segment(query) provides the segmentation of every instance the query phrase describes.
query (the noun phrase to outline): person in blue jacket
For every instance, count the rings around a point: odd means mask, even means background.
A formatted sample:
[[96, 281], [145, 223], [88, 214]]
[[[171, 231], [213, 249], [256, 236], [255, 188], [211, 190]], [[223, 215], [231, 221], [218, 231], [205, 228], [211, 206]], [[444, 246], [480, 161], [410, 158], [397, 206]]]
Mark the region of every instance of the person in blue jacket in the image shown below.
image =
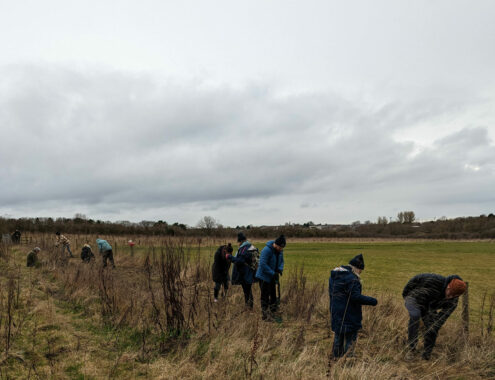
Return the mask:
[[276, 293], [276, 285], [279, 280], [279, 275], [282, 275], [284, 267], [283, 249], [286, 245], [286, 240], [284, 235], [280, 235], [275, 241], [268, 241], [261, 252], [258, 268], [256, 274], [256, 278], [260, 280], [261, 297], [262, 319], [271, 321], [273, 319], [273, 315], [278, 309]]
[[238, 250], [235, 256], [229, 256], [228, 259], [232, 261], [234, 264], [232, 272], [232, 285], [241, 285], [244, 293], [245, 303], [246, 306], [251, 309], [253, 308], [253, 304], [252, 285], [256, 278], [254, 277], [256, 269], [258, 256], [258, 249], [248, 241], [244, 233], [240, 232], [238, 234], [237, 240], [240, 245]]
[[111, 263], [113, 268], [115, 268], [115, 265], [113, 255], [112, 247], [106, 240], [102, 239], [96, 239], [97, 246], [99, 251], [102, 255], [103, 263], [103, 267], [107, 267], [107, 261], [108, 259]]
[[334, 333], [333, 354], [334, 358], [338, 358], [344, 355], [349, 349], [353, 350], [357, 337], [357, 333], [362, 327], [362, 314], [361, 305], [368, 305], [377, 306], [377, 301], [375, 298], [362, 295], [362, 289], [360, 275], [364, 268], [364, 259], [361, 253], [350, 260], [349, 265], [338, 267], [332, 270], [329, 280], [330, 313], [331, 315], [331, 328]]

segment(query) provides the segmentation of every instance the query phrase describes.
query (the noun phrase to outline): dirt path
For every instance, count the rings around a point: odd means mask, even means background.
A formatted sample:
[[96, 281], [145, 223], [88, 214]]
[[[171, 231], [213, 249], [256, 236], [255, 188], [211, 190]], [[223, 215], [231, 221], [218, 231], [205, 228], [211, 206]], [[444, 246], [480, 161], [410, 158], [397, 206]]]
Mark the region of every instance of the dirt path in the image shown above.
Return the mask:
[[[67, 301], [64, 296], [63, 284], [58, 282], [51, 271], [45, 268], [31, 269], [24, 267], [19, 257], [19, 263], [15, 263], [16, 270], [4, 270], [0, 278], [4, 287], [8, 282], [8, 276], [14, 276], [19, 283], [18, 307], [13, 311], [12, 342], [8, 355], [0, 356], [0, 378], [67, 379], [103, 379], [116, 378], [121, 379], [148, 378], [149, 366], [136, 360], [139, 344], [138, 339], [128, 332], [104, 327], [89, 317], [83, 307]], [[122, 268], [122, 275], [132, 274], [132, 268]]]

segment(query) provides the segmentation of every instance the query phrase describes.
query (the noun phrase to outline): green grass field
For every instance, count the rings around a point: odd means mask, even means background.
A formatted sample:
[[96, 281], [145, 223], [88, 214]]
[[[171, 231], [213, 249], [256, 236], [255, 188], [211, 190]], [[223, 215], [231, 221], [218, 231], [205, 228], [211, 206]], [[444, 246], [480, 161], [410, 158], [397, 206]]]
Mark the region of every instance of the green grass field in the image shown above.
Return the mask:
[[[365, 270], [362, 274], [364, 292], [383, 291], [394, 293], [400, 298], [403, 287], [412, 276], [419, 273], [431, 272], [443, 275], [458, 274], [465, 280], [469, 282], [471, 309], [476, 315], [479, 310], [483, 294], [495, 292], [495, 242], [462, 242], [436, 241], [416, 242], [404, 241], [402, 242], [355, 242], [289, 243], [284, 251], [286, 272], [302, 264], [310, 282], [319, 281], [327, 284], [330, 270], [342, 264], [347, 264], [350, 259], [358, 253], [363, 253], [365, 260]], [[260, 249], [262, 244], [256, 244]]]
[[[57, 266], [49, 261], [49, 243], [40, 255], [45, 265], [38, 269], [24, 267], [28, 246], [14, 246], [0, 262], [0, 368], [1, 378], [120, 379], [151, 378], [244, 378], [251, 354], [256, 361], [252, 378], [321, 378], [329, 370], [337, 379], [411, 378], [486, 379], [494, 377], [493, 333], [487, 334], [490, 300], [486, 298], [484, 326], [480, 321], [482, 297], [495, 294], [495, 243], [486, 241], [470, 242], [432, 241], [289, 241], [285, 251], [285, 270], [281, 281], [283, 324], [276, 325], [260, 323], [259, 289], [255, 286], [255, 313], [244, 311], [242, 291], [234, 285], [225, 299], [213, 304], [210, 297], [213, 285], [208, 272], [216, 247], [226, 241], [202, 241], [199, 257], [202, 262], [196, 302], [198, 315], [186, 343], [166, 352], [159, 351], [160, 334], [156, 326], [147, 287], [144, 257], [149, 254], [159, 255], [164, 242], [155, 238], [142, 239], [131, 259], [129, 248], [116, 237], [109, 237], [115, 249], [116, 269], [100, 272], [100, 255], [92, 265], [82, 264], [79, 257], [81, 243], [72, 247], [76, 258]], [[435, 272], [443, 275], [458, 274], [470, 283], [470, 339], [465, 345], [462, 335], [461, 310], [456, 311], [441, 331], [433, 362], [403, 362], [407, 320], [407, 313], [402, 304], [401, 290], [409, 278], [421, 272]], [[366, 268], [362, 275], [363, 293], [379, 298], [377, 308], [365, 308], [357, 359], [349, 364], [345, 361], [329, 364], [327, 357], [332, 338], [328, 330], [328, 299], [326, 292], [330, 270], [349, 261], [357, 253], [364, 253]], [[302, 267], [309, 283], [323, 285], [320, 289], [308, 288], [290, 295], [291, 273]], [[108, 292], [116, 304], [111, 314], [105, 313], [101, 286], [101, 273], [107, 273]], [[185, 250], [194, 272], [194, 262], [198, 257], [197, 239], [186, 242]], [[7, 307], [10, 293], [12, 297], [12, 340], [9, 350], [5, 349], [8, 328]], [[187, 286], [185, 305], [190, 305], [193, 287]], [[159, 281], [155, 281], [155, 293], [160, 296]], [[257, 240], [254, 244], [261, 250], [265, 243]], [[137, 305], [130, 312], [129, 305]]]
[[[389, 292], [400, 297], [403, 288], [409, 279], [417, 274], [429, 272], [444, 275], [457, 274], [469, 282], [471, 309], [474, 314], [478, 314], [484, 293], [488, 295], [495, 292], [495, 241], [415, 241], [411, 240], [393, 241], [338, 241], [306, 242], [300, 240], [292, 243], [290, 239], [284, 251], [285, 267], [285, 275], [302, 265], [309, 282], [320, 282], [327, 287], [330, 271], [337, 266], [347, 263], [354, 256], [360, 253], [364, 255], [366, 267], [362, 275], [364, 292]], [[212, 261], [217, 244], [209, 243], [201, 248], [201, 258]], [[142, 245], [135, 247], [136, 256], [143, 256], [151, 251], [144, 240]], [[266, 242], [262, 241], [252, 241], [261, 252]], [[198, 251], [192, 248], [190, 254], [193, 259]], [[124, 246], [121, 254], [128, 254], [129, 248]], [[234, 244], [234, 252], [238, 249]]]

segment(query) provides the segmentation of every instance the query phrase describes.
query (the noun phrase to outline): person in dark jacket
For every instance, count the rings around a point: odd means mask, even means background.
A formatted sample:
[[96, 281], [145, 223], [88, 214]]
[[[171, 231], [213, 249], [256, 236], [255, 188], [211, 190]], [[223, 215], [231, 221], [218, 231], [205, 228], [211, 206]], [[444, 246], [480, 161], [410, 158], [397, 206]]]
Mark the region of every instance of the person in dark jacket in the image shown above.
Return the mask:
[[17, 244], [19, 244], [21, 239], [21, 233], [17, 228], [11, 236], [11, 239], [12, 243]]
[[256, 247], [250, 243], [242, 232], [239, 232], [237, 240], [240, 245], [238, 250], [235, 256], [228, 255], [227, 258], [234, 263], [232, 274], [232, 285], [241, 285], [244, 293], [245, 301], [246, 306], [251, 309], [253, 308], [253, 304], [252, 285], [255, 280], [255, 273], [257, 265], [257, 259], [258, 251]]
[[27, 267], [38, 267], [41, 265], [39, 261], [38, 254], [41, 250], [39, 247], [35, 247], [27, 256]]
[[425, 327], [424, 340], [424, 351], [422, 355], [422, 359], [429, 360], [437, 338], [439, 330], [458, 305], [458, 297], [464, 293], [467, 287], [465, 282], [458, 275], [451, 275], [447, 277], [431, 273], [424, 273], [415, 276], [409, 280], [404, 289], [402, 295], [404, 299], [406, 308], [409, 314], [410, 318], [408, 326], [408, 341], [409, 351], [406, 355], [406, 359], [413, 359], [416, 348], [420, 321], [422, 319]]
[[94, 255], [89, 244], [85, 244], [82, 249], [81, 252], [81, 258], [84, 262], [89, 263], [94, 257]]
[[214, 257], [214, 261], [212, 267], [212, 278], [215, 283], [214, 292], [214, 302], [218, 302], [218, 295], [221, 287], [223, 286], [224, 292], [224, 296], [228, 289], [230, 262], [227, 258], [226, 255], [230, 254], [234, 251], [230, 243], [227, 245], [223, 245], [219, 247], [215, 253]]
[[364, 259], [361, 253], [350, 260], [349, 265], [338, 267], [332, 270], [329, 280], [330, 313], [331, 315], [331, 328], [334, 333], [333, 354], [334, 358], [338, 358], [342, 356], [350, 349], [352, 350], [357, 339], [357, 333], [362, 327], [362, 305], [368, 305], [377, 306], [377, 300], [372, 297], [361, 295], [362, 289], [360, 278], [360, 274], [364, 269]]
[[261, 297], [262, 319], [270, 321], [274, 320], [274, 313], [278, 312], [278, 307], [276, 291], [276, 286], [279, 280], [279, 276], [283, 274], [284, 265], [283, 250], [286, 245], [286, 240], [284, 235], [280, 235], [275, 241], [268, 241], [261, 252], [258, 268], [255, 277], [260, 281]]

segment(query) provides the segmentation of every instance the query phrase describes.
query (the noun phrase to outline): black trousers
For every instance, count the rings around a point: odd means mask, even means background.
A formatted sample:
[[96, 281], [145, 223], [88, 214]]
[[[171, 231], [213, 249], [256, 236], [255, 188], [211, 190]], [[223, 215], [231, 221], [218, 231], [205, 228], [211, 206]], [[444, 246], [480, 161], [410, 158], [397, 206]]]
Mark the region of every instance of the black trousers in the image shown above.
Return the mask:
[[252, 284], [248, 284], [242, 283], [241, 285], [244, 293], [245, 301], [246, 306], [247, 306], [252, 309], [253, 307], [253, 301], [252, 288]]
[[410, 297], [406, 297], [405, 301], [405, 305], [409, 313], [410, 318], [408, 326], [408, 343], [411, 350], [415, 350], [418, 340], [418, 335], [420, 324], [420, 319], [422, 319], [424, 326], [424, 349], [423, 358], [429, 358], [435, 345], [439, 330], [436, 321], [436, 314], [433, 312], [427, 312], [422, 314], [420, 309], [415, 300]]
[[111, 250], [106, 250], [108, 251], [104, 251], [102, 255], [103, 263], [103, 267], [106, 267], [107, 265], [107, 261], [108, 259], [111, 263], [113, 268], [115, 268], [114, 260], [113, 255], [113, 251]]
[[273, 279], [271, 282], [261, 281], [260, 280], [261, 298], [261, 304], [263, 320], [267, 318], [269, 314], [276, 312], [278, 308], [276, 294], [276, 283]]
[[351, 348], [350, 354], [352, 355], [356, 340], [357, 340], [358, 331], [356, 329], [355, 331], [345, 332], [340, 332], [342, 333], [335, 332], [333, 347], [333, 354], [334, 358], [338, 358], [342, 356]]
[[224, 295], [227, 291], [229, 286], [229, 281], [227, 278], [225, 281], [221, 282], [215, 282], [214, 293], [214, 298], [217, 299], [218, 297], [219, 292], [222, 286], [223, 286], [224, 290]]

